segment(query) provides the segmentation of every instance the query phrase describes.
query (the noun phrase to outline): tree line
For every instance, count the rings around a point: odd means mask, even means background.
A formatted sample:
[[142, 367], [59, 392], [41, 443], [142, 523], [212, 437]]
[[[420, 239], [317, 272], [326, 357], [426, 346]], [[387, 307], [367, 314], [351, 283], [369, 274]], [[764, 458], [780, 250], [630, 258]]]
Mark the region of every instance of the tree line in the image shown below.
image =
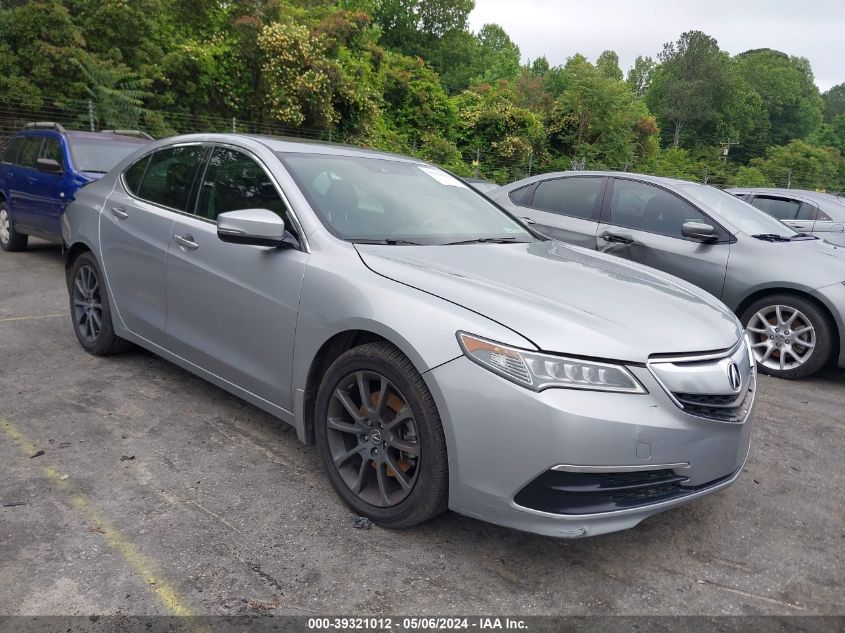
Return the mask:
[[479, 175], [502, 182], [535, 172], [580, 168], [638, 171], [723, 184], [804, 187], [840, 191], [845, 187], [845, 83], [820, 94], [808, 60], [771, 49], [750, 50], [733, 56], [722, 50], [715, 39], [699, 31], [684, 32], [654, 57], [642, 56], [624, 73], [615, 52], [607, 50], [593, 61], [576, 52], [563, 65], [552, 65], [544, 56], [523, 64], [519, 48], [499, 24], [487, 24], [473, 33], [466, 24], [475, 0], [49, 0], [27, 1], [7, 0], [0, 9], [0, 97], [18, 107], [37, 110], [85, 101], [92, 105], [78, 123], [107, 127], [142, 127], [159, 136], [182, 131], [179, 122], [198, 114], [223, 121], [234, 117], [258, 127], [276, 125], [323, 131], [336, 140], [421, 156], [463, 175]]

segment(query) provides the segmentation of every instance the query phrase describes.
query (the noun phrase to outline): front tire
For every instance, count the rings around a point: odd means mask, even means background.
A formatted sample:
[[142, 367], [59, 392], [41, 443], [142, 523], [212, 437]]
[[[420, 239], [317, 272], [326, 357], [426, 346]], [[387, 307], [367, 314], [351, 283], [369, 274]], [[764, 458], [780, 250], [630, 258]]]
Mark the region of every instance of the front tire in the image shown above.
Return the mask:
[[75, 259], [68, 274], [68, 288], [74, 331], [82, 347], [91, 354], [101, 356], [124, 352], [133, 347], [131, 343], [115, 335], [107, 291], [98, 263], [91, 252], [85, 252]]
[[28, 240], [28, 235], [15, 231], [6, 202], [0, 202], [0, 249], [10, 252], [22, 251], [26, 249]]
[[749, 306], [740, 317], [751, 340], [752, 350], [761, 372], [784, 379], [797, 379], [809, 376], [820, 370], [829, 360], [833, 351], [833, 326], [829, 317], [817, 304], [800, 296], [788, 294], [779, 294], [761, 298]]
[[432, 396], [420, 374], [409, 360], [395, 347], [385, 342], [375, 342], [356, 347], [343, 354], [328, 368], [317, 393], [315, 424], [316, 444], [331, 483], [338, 494], [354, 512], [386, 527], [395, 528], [412, 527], [446, 510], [448, 493], [448, 470], [446, 444], [441, 421]]

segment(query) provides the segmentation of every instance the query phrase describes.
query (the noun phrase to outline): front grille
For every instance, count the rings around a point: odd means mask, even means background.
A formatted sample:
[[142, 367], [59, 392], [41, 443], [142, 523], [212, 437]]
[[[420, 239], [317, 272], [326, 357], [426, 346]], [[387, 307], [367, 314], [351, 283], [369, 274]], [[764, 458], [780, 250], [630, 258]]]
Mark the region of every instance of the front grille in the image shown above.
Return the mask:
[[725, 407], [735, 403], [738, 398], [737, 394], [726, 395], [706, 394], [694, 394], [676, 393], [675, 396], [682, 404], [694, 406], [708, 406]]
[[754, 372], [751, 373], [746, 390], [743, 394], [726, 396], [722, 395], [672, 393], [685, 412], [693, 415], [718, 421], [735, 423], [744, 421], [748, 414], [749, 409], [753, 400], [756, 383]]
[[684, 486], [688, 479], [667, 469], [662, 470], [616, 473], [578, 473], [550, 470], [543, 473], [519, 491], [514, 500], [518, 505], [535, 510], [557, 514], [592, 514], [639, 507], [680, 498], [727, 480], [731, 475], [697, 486]]

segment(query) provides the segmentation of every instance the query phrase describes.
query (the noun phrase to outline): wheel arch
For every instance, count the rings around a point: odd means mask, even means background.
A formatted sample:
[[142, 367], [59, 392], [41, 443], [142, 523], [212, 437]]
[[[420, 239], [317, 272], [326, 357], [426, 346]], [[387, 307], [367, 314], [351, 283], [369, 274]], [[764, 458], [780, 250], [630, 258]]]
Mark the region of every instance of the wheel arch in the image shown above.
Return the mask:
[[[385, 342], [391, 344], [407, 356], [401, 345], [397, 345], [396, 342], [385, 336], [369, 329], [349, 329], [338, 332], [323, 342], [312, 359], [307, 372], [302, 399], [302, 410], [301, 415], [302, 431], [300, 438], [307, 444], [314, 444], [314, 428], [317, 391], [324, 375], [332, 363], [345, 352], [361, 345], [374, 342]], [[412, 363], [421, 371], [412, 358], [408, 357]]]
[[65, 256], [64, 266], [66, 277], [69, 273], [75, 261], [82, 253], [89, 252], [93, 253], [93, 249], [86, 243], [82, 241], [77, 241], [68, 247]]

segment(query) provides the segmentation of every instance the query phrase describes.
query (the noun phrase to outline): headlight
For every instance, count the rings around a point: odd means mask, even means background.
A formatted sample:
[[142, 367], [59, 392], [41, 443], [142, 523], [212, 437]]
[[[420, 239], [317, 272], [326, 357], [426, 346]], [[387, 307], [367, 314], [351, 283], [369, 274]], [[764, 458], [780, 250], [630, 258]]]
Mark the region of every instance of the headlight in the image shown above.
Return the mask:
[[457, 336], [464, 354], [471, 360], [485, 368], [517, 384], [536, 391], [552, 388], [568, 388], [633, 393], [648, 393], [645, 389], [624, 366], [533, 352], [507, 346], [463, 332], [458, 332]]

